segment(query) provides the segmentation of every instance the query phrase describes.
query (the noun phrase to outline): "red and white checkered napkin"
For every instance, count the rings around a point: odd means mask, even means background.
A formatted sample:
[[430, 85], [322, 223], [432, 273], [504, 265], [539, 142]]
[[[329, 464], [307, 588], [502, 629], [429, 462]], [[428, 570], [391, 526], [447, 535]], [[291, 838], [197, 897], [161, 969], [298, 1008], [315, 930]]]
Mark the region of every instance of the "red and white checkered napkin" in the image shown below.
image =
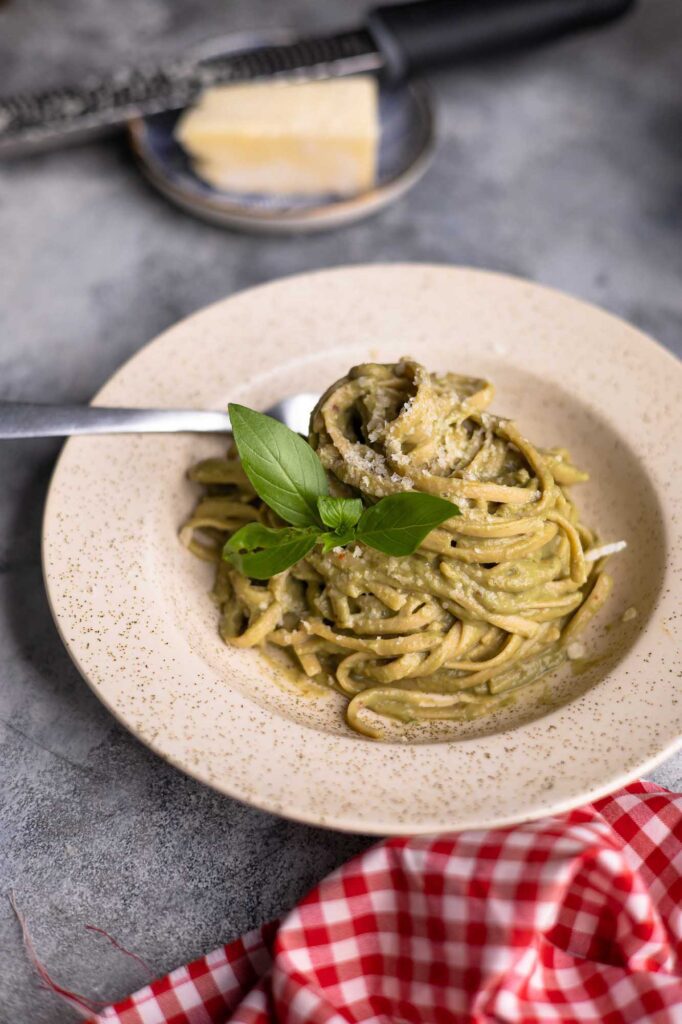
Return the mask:
[[682, 798], [649, 783], [637, 783], [584, 809], [512, 828], [382, 842], [332, 874], [281, 922], [254, 932], [173, 973], [92, 1019], [94, 1024], [228, 1024], [343, 1024], [366, 1021], [424, 1024], [552, 1024], [680, 1024], [682, 1020]]

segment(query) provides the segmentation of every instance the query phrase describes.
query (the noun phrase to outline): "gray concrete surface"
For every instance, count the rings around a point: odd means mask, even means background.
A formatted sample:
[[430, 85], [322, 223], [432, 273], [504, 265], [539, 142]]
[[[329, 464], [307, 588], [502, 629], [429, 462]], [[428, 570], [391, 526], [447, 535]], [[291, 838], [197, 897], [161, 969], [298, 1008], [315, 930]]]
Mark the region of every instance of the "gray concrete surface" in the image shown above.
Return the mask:
[[[616, 27], [535, 53], [441, 75], [434, 81], [440, 112], [439, 149], [433, 168], [408, 197], [376, 218], [333, 234], [299, 239], [271, 239], [234, 235], [204, 225], [171, 208], [140, 179], [122, 142], [114, 141], [0, 166], [0, 399], [86, 400], [125, 358], [180, 316], [248, 285], [309, 268], [362, 261], [435, 260], [504, 269], [566, 289], [628, 318], [679, 352], [682, 344], [682, 8], [678, 0], [642, 0], [636, 15]], [[58, 445], [48, 441], [0, 444], [0, 1023], [57, 1024], [71, 1019], [69, 1012], [37, 985], [6, 896], [13, 889], [41, 956], [60, 983], [103, 1000], [122, 996], [146, 980], [145, 972], [83, 926], [97, 924], [146, 959], [157, 975], [285, 909], [326, 872], [368, 841], [289, 824], [216, 795], [164, 765], [118, 726], [79, 678], [61, 647], [46, 605], [38, 562], [42, 502]], [[0, 5], [0, 89], [54, 84], [83, 70], [170, 51], [223, 31], [285, 23], [301, 28], [353, 20], [364, 4], [253, 0], [8, 0]], [[664, 764], [653, 777], [673, 788], [682, 788], [682, 758]]]

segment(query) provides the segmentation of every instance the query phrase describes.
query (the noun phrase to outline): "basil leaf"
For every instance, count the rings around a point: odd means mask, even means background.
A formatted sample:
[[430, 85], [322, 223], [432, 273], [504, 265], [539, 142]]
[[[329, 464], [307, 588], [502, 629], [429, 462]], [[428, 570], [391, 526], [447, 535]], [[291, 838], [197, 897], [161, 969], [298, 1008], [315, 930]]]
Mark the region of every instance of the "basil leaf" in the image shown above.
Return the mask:
[[320, 496], [317, 500], [317, 509], [323, 524], [340, 534], [348, 531], [358, 522], [363, 510], [363, 504], [361, 499], [354, 499]]
[[366, 509], [361, 517], [356, 530], [357, 539], [378, 550], [390, 555], [401, 556], [411, 554], [434, 528], [449, 518], [460, 514], [459, 509], [449, 501], [433, 495], [416, 492], [402, 492], [384, 497], [375, 505]]
[[316, 498], [329, 492], [326, 475], [318, 456], [306, 441], [283, 424], [272, 418], [239, 405], [230, 404], [228, 408], [234, 437], [243, 469], [260, 498], [284, 520], [296, 526], [319, 525]]
[[243, 575], [257, 579], [268, 579], [293, 565], [306, 555], [316, 543], [319, 533], [317, 528], [300, 529], [293, 527], [274, 529], [266, 527], [259, 523], [250, 523], [240, 529], [228, 540], [223, 549], [223, 558], [228, 561]]
[[324, 533], [319, 536], [322, 545], [323, 553], [327, 553], [337, 547], [343, 547], [352, 542], [355, 538], [355, 530], [351, 528], [347, 531], [342, 533], [332, 532]]

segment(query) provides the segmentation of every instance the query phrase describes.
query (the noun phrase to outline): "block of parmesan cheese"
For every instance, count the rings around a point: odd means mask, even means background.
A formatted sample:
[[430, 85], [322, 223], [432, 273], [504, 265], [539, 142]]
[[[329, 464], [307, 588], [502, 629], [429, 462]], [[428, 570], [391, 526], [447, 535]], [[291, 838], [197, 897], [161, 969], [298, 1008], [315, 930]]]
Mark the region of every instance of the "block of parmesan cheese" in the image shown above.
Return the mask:
[[216, 87], [205, 91], [196, 105], [181, 116], [176, 127], [176, 138], [192, 159], [196, 173], [218, 189], [246, 193], [305, 195], [320, 193], [353, 195], [371, 188], [375, 182], [379, 128], [376, 80], [369, 75], [343, 79], [301, 83], [260, 82]]

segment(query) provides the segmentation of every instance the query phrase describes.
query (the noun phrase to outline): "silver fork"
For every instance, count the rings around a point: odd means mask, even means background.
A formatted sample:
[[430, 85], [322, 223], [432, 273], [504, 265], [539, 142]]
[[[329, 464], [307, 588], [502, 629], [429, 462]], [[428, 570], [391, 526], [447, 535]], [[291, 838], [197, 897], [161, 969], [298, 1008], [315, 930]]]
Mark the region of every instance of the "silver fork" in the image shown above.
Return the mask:
[[[139, 433], [227, 433], [232, 431], [228, 412], [196, 410], [136, 409], [73, 405], [60, 405], [14, 402], [0, 402], [0, 439], [55, 437], [90, 434]], [[310, 415], [319, 397], [311, 393], [300, 393], [283, 398], [264, 411], [268, 414], [299, 433], [308, 434]]]

